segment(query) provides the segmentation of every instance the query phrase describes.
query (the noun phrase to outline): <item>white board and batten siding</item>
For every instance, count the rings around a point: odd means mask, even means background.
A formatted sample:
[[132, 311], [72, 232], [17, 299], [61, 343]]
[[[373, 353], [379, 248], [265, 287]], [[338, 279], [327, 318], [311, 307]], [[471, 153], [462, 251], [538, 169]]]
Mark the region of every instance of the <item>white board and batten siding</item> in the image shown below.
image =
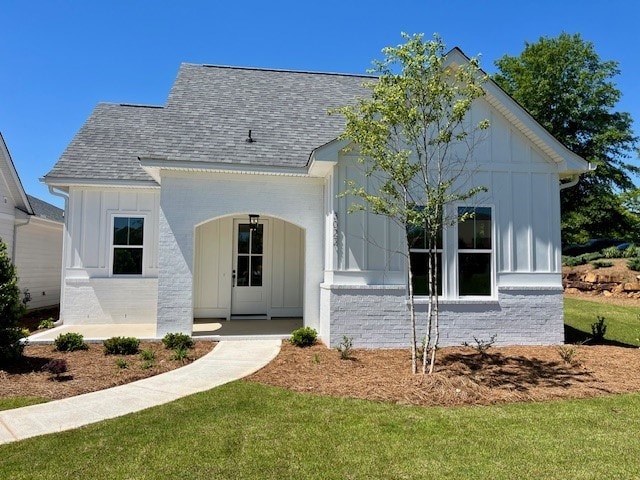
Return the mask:
[[[69, 235], [64, 254], [64, 280], [61, 317], [66, 324], [128, 323], [155, 323], [157, 308], [158, 242], [158, 226], [159, 190], [149, 189], [107, 189], [71, 187], [69, 194], [67, 218]], [[143, 275], [112, 275], [112, 257], [113, 217], [144, 217]]]
[[[450, 227], [444, 233], [447, 294], [440, 301], [442, 345], [460, 344], [475, 337], [486, 338], [497, 332], [498, 343], [560, 343], [563, 337], [560, 236], [559, 166], [498, 111], [481, 99], [474, 104], [470, 117], [473, 122], [488, 118], [492, 127], [478, 135], [472, 155], [467, 162], [468, 174], [462, 177], [465, 189], [477, 186], [487, 187], [487, 192], [479, 194], [468, 202], [468, 206], [492, 208], [492, 294], [487, 297], [460, 297], [457, 293], [457, 226]], [[404, 235], [398, 226], [387, 219], [370, 213], [347, 213], [352, 199], [335, 198], [333, 206], [338, 235], [325, 237], [333, 246], [332, 270], [326, 272], [322, 290], [322, 319], [326, 340], [332, 345], [338, 344], [344, 335], [352, 337], [357, 345], [365, 347], [405, 346], [409, 344], [406, 298], [406, 275], [404, 257], [397, 253], [404, 251]], [[362, 185], [370, 181], [354, 154], [340, 154], [329, 191], [343, 192], [346, 180], [352, 179]], [[427, 305], [418, 301], [418, 311], [424, 310]], [[462, 158], [464, 151], [453, 151]]]

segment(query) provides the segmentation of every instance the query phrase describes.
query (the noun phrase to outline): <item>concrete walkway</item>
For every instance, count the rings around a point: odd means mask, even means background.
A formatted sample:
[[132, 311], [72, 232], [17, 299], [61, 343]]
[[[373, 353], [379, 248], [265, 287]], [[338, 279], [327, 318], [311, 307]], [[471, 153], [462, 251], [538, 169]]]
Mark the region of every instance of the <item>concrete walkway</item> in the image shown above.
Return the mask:
[[281, 340], [265, 340], [221, 341], [212, 352], [190, 364], [169, 372], [117, 387], [41, 404], [0, 412], [0, 444], [45, 434], [64, 431], [107, 419], [124, 415], [173, 401], [182, 397], [213, 388], [248, 375], [258, 370], [271, 361], [279, 353]]

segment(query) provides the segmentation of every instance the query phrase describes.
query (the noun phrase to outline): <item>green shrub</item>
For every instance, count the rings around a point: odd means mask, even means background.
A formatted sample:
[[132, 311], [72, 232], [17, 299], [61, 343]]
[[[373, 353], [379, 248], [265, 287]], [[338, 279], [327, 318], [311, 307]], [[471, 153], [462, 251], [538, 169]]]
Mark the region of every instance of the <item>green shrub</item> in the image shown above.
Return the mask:
[[341, 359], [347, 360], [352, 358], [353, 348], [353, 339], [345, 335], [340, 343], [336, 348], [340, 355]]
[[591, 324], [592, 335], [595, 342], [602, 342], [606, 333], [607, 327], [605, 323], [605, 318], [601, 316], [597, 316], [595, 323]]
[[594, 252], [592, 253], [588, 253], [581, 255], [582, 256], [580, 257], [584, 259], [584, 263], [586, 263], [603, 258], [603, 257], [602, 253], [598, 252]]
[[316, 330], [310, 327], [302, 327], [292, 332], [290, 342], [294, 345], [300, 347], [305, 347], [313, 345], [316, 341], [318, 335]]
[[162, 342], [166, 348], [175, 350], [180, 348], [185, 349], [193, 348], [194, 344], [192, 338], [188, 335], [181, 333], [167, 333], [162, 340]]
[[636, 271], [640, 271], [640, 257], [632, 257], [634, 258], [629, 258], [627, 262], [627, 265], [630, 270]]
[[616, 246], [612, 246], [602, 250], [601, 252], [604, 257], [609, 259], [622, 258], [624, 254], [624, 251], [619, 250]]
[[129, 366], [128, 362], [124, 359], [120, 358], [117, 358], [115, 361], [116, 366], [121, 369], [127, 369]]
[[139, 351], [140, 340], [134, 337], [124, 337], [116, 336], [103, 341], [105, 355], [130, 355], [137, 354]]
[[574, 364], [575, 358], [577, 351], [574, 347], [567, 345], [560, 345], [558, 348], [558, 352], [563, 361], [568, 364]]
[[188, 348], [186, 347], [180, 346], [174, 349], [174, 353], [171, 358], [173, 359], [171, 360], [181, 361], [185, 361], [188, 357]]
[[24, 332], [19, 328], [18, 323], [25, 310], [25, 306], [22, 301], [20, 289], [18, 288], [15, 268], [11, 261], [5, 244], [0, 238], [0, 364], [9, 363], [18, 359], [22, 356], [24, 348], [23, 338], [25, 337]]
[[626, 258], [631, 258], [640, 256], [640, 248], [633, 244], [629, 246], [623, 251], [623, 257]]
[[598, 269], [601, 268], [605, 268], [613, 266], [613, 264], [612, 262], [600, 261], [594, 261], [590, 263], [594, 268]]
[[51, 318], [41, 320], [38, 325], [37, 329], [50, 329], [54, 327], [55, 325], [53, 318], [49, 317]]
[[585, 264], [587, 260], [584, 260], [582, 256], [562, 256], [562, 264], [571, 267], [573, 267]]
[[80, 350], [84, 350], [88, 349], [88, 345], [84, 342], [84, 338], [82, 334], [70, 332], [68, 333], [60, 334], [54, 341], [54, 345], [56, 350], [63, 352], [68, 352]]
[[142, 350], [140, 353], [142, 359], [148, 362], [152, 362], [155, 358], [155, 352], [151, 349], [145, 349], [147, 350]]

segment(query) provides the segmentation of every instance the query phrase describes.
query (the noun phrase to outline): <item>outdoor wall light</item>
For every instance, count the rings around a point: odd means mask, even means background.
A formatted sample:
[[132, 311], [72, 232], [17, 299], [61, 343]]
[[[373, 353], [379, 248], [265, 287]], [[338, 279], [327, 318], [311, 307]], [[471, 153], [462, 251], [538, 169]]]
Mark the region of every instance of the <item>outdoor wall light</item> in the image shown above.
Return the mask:
[[257, 214], [249, 214], [249, 220], [250, 228], [252, 231], [256, 231], [257, 229], [259, 219], [259, 215]]

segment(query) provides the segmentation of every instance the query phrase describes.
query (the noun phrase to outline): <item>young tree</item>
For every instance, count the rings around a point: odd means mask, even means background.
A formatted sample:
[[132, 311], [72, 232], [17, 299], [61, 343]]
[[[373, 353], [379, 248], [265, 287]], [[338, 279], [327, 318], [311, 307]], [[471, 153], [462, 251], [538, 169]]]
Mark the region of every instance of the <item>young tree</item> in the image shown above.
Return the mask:
[[563, 238], [565, 242], [582, 241], [595, 236], [619, 236], [632, 227], [616, 192], [629, 190], [634, 187], [631, 175], [640, 171], [627, 162], [634, 155], [638, 140], [633, 134], [630, 113], [614, 111], [621, 95], [612, 79], [619, 73], [617, 61], [601, 61], [592, 43], [586, 41], [578, 34], [561, 33], [557, 38], [541, 37], [537, 43], [526, 43], [523, 51], [517, 58], [506, 55], [495, 62], [499, 71], [493, 78], [502, 88], [521, 104], [560, 141], [574, 152], [597, 166], [596, 171], [582, 176], [578, 186], [561, 191]]
[[412, 232], [422, 231], [428, 252], [428, 311], [426, 321], [426, 336], [422, 359], [422, 369], [424, 374], [430, 357], [429, 373], [433, 371], [439, 338], [438, 277], [437, 242], [444, 228], [468, 217], [459, 218], [448, 206], [456, 202], [464, 202], [485, 189], [481, 187], [465, 189], [461, 177], [469, 173], [467, 166], [476, 131], [488, 128], [488, 121], [484, 120], [475, 125], [469, 125], [468, 113], [474, 100], [484, 95], [482, 84], [485, 79], [475, 58], [463, 65], [449, 65], [446, 61], [445, 45], [437, 34], [431, 41], [423, 41], [423, 35], [402, 35], [407, 43], [383, 49], [384, 60], [374, 62], [374, 68], [369, 72], [377, 74], [378, 79], [364, 84], [372, 92], [369, 98], [359, 100], [357, 104], [337, 109], [346, 117], [346, 127], [342, 138], [351, 141], [359, 151], [359, 158], [371, 182], [377, 183], [377, 192], [349, 180], [343, 193], [364, 201], [352, 205], [349, 211], [364, 210], [389, 217], [406, 233], [403, 253], [407, 262], [409, 303], [412, 338], [412, 372], [417, 373], [417, 343], [413, 280], [411, 270], [410, 242], [413, 238]]
[[5, 243], [0, 238], [0, 364], [7, 363], [21, 357], [24, 346], [21, 341], [24, 335], [18, 325], [18, 322], [24, 312], [24, 305], [21, 300], [21, 293], [17, 283], [15, 268], [8, 255]]

